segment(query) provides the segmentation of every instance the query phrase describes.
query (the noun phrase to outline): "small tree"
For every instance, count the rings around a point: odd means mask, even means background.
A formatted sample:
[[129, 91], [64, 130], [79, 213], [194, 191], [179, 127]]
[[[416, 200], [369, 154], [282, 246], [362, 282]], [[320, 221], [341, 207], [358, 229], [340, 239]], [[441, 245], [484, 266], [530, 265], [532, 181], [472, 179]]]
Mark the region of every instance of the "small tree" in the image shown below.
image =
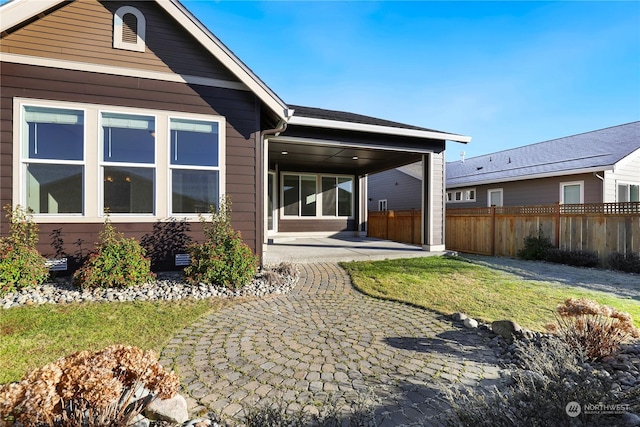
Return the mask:
[[0, 294], [31, 286], [36, 286], [47, 280], [49, 273], [45, 261], [36, 248], [38, 241], [38, 227], [33, 221], [32, 212], [19, 206], [13, 207], [7, 204], [4, 208], [10, 225], [10, 236], [0, 238]]
[[127, 238], [121, 233], [117, 233], [110, 221], [108, 214], [105, 220], [104, 229], [100, 234], [96, 252], [91, 254], [86, 262], [74, 274], [74, 282], [79, 286], [88, 288], [103, 287], [116, 287], [120, 288], [134, 286], [146, 283], [154, 279], [154, 275], [150, 269], [150, 260], [145, 257], [145, 249], [133, 238]]
[[242, 240], [240, 232], [233, 229], [231, 223], [231, 203], [229, 197], [222, 197], [219, 208], [212, 206], [210, 210], [211, 216], [211, 222], [207, 222], [204, 217], [200, 216], [205, 238], [205, 242], [190, 244], [187, 250], [191, 258], [191, 264], [185, 268], [184, 273], [186, 282], [193, 284], [202, 283], [213, 284], [235, 289], [241, 288], [248, 284], [255, 276], [258, 266], [258, 258]]

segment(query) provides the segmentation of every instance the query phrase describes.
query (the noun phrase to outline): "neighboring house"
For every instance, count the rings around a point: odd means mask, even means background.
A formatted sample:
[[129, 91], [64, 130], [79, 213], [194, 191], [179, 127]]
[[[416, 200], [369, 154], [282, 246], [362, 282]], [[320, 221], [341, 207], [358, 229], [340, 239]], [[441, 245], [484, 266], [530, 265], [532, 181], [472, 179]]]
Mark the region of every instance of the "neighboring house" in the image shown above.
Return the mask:
[[[282, 234], [366, 232], [367, 175], [419, 161], [428, 180], [420, 194], [414, 195], [424, 207], [423, 247], [427, 250], [444, 248], [444, 233], [431, 225], [444, 217], [442, 161], [446, 140], [469, 142], [467, 137], [354, 114], [286, 104], [178, 1], [14, 0], [1, 6], [0, 75], [0, 203], [31, 207], [40, 229], [40, 251], [51, 253], [49, 234], [59, 229], [69, 253], [78, 239], [92, 245], [103, 225], [105, 208], [119, 231], [138, 238], [151, 232], [155, 223], [172, 219], [198, 223], [198, 216], [223, 195], [230, 195], [233, 206], [233, 224], [253, 250], [261, 256], [265, 242]], [[5, 235], [9, 229], [3, 217], [0, 231]], [[202, 238], [196, 227], [192, 227], [194, 238]]]
[[[447, 208], [468, 207], [504, 206], [597, 203], [639, 201], [640, 177], [640, 121], [617, 126], [466, 159], [446, 163], [446, 204]], [[377, 201], [387, 199], [387, 209], [401, 209], [414, 208], [417, 191], [421, 179], [420, 168], [415, 165], [409, 165], [369, 177], [369, 209], [378, 210]], [[401, 192], [397, 189], [400, 183], [408, 190]], [[408, 182], [402, 182], [401, 175], [409, 178]]]

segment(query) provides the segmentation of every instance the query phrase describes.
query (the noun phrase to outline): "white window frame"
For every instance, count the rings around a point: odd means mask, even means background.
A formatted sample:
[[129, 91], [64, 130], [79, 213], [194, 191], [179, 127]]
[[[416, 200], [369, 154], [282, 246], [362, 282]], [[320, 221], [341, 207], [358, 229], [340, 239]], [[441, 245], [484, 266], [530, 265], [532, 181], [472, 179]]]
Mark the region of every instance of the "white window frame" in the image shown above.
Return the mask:
[[495, 205], [496, 207], [500, 207], [504, 205], [504, 197], [503, 188], [495, 188], [491, 189], [487, 189], [487, 206], [489, 207], [493, 206], [491, 204], [491, 194], [492, 192], [496, 192], [500, 194], [500, 205]]
[[[140, 52], [145, 52], [146, 28], [146, 20], [143, 14], [137, 8], [130, 6], [122, 6], [115, 11], [113, 19], [113, 47], [117, 49], [121, 49]], [[137, 20], [137, 42], [135, 43], [126, 42], [122, 39], [123, 29], [123, 17], [127, 14], [131, 14], [135, 16]]]
[[[282, 171], [280, 174], [280, 187], [279, 196], [281, 202], [279, 220], [316, 220], [321, 219], [334, 220], [355, 219], [355, 209], [356, 197], [355, 193], [356, 185], [356, 181], [355, 176], [351, 175], [298, 172], [288, 171]], [[284, 203], [284, 175], [307, 176], [314, 176], [316, 179], [316, 190], [315, 194], [316, 200], [316, 216], [286, 215], [285, 216], [283, 202]], [[322, 215], [322, 177], [350, 178], [352, 182], [353, 188], [351, 204], [351, 216], [328, 216]], [[300, 213], [300, 206], [298, 211]]]
[[619, 187], [622, 186], [626, 186], [626, 193], [627, 201], [630, 201], [631, 190], [631, 186], [636, 186], [640, 187], [640, 183], [636, 182], [636, 183], [632, 182], [622, 181], [616, 181], [616, 202], [620, 202], [620, 196]]
[[388, 210], [388, 206], [387, 199], [381, 199], [379, 200], [378, 201], [378, 211], [386, 211]]
[[[463, 190], [450, 190], [446, 192], [446, 203], [472, 203], [476, 202], [477, 198], [477, 192], [476, 188], [471, 188]], [[474, 197], [472, 199], [470, 192], [473, 192]]]
[[[23, 134], [24, 106], [81, 110], [84, 114], [84, 131], [83, 164], [84, 170], [83, 193], [83, 214], [34, 214], [34, 221], [42, 223], [92, 223], [104, 221], [103, 167], [100, 118], [102, 112], [109, 112], [149, 116], [154, 116], [156, 120], [154, 214], [111, 213], [110, 217], [113, 222], [152, 222], [170, 217], [183, 218], [190, 222], [199, 221], [199, 214], [181, 213], [173, 215], [171, 211], [171, 169], [179, 165], [170, 165], [170, 143], [169, 122], [171, 118], [218, 122], [218, 166], [211, 168], [218, 170], [218, 194], [221, 198], [226, 192], [226, 119], [222, 116], [185, 113], [170, 111], [95, 104], [20, 98], [14, 98], [13, 113], [19, 120], [13, 120], [13, 193], [12, 204], [26, 206], [26, 164], [30, 162], [23, 149]], [[138, 166], [138, 164], [118, 163], [119, 166]], [[144, 167], [153, 167], [150, 163]]]
[[579, 185], [580, 193], [580, 199], [579, 204], [583, 204], [584, 202], [584, 181], [582, 180], [580, 181], [561, 182], [559, 186], [559, 196], [560, 204], [565, 204], [564, 197], [564, 191], [565, 187], [570, 186]]

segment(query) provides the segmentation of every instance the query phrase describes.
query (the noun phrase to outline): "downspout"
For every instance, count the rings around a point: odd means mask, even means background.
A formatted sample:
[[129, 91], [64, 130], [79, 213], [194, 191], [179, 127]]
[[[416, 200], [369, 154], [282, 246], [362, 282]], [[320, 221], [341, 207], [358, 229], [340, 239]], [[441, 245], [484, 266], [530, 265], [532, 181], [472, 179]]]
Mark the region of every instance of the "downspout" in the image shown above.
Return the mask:
[[[267, 242], [267, 227], [268, 229], [267, 221], [268, 215], [267, 211], [268, 207], [268, 181], [267, 177], [268, 167], [268, 149], [265, 149], [266, 141], [265, 136], [272, 135], [276, 136], [283, 132], [287, 129], [287, 123], [285, 120], [281, 120], [275, 128], [271, 129], [267, 129], [260, 132], [260, 146], [262, 162], [260, 169], [260, 173], [262, 177], [263, 186], [262, 190], [263, 194], [263, 208], [262, 206], [263, 213], [262, 217], [263, 223], [262, 227], [263, 233], [262, 237], [263, 253], [265, 252], [265, 245]], [[278, 220], [274, 217], [274, 221]]]

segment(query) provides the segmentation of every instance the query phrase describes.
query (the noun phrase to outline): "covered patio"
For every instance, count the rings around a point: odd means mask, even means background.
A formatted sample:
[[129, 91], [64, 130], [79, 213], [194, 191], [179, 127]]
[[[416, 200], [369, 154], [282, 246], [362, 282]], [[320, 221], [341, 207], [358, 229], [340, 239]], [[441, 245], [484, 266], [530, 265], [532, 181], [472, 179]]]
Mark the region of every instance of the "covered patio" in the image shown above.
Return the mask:
[[[469, 137], [442, 132], [350, 113], [298, 106], [290, 106], [295, 112], [282, 130], [264, 139], [265, 163], [265, 235], [264, 244], [265, 262], [270, 258], [268, 254], [292, 238], [324, 238], [336, 235], [361, 238], [367, 234], [367, 175], [421, 161], [424, 177], [422, 191], [415, 197], [422, 200], [422, 238], [420, 247], [402, 248], [408, 252], [433, 251], [444, 251], [444, 233], [443, 229], [444, 211], [443, 195], [444, 189], [444, 150], [446, 140], [469, 142]], [[339, 247], [342, 241], [348, 248], [353, 241], [341, 239], [328, 244], [309, 244], [317, 253]], [[371, 242], [360, 241], [361, 246], [368, 246]]]

